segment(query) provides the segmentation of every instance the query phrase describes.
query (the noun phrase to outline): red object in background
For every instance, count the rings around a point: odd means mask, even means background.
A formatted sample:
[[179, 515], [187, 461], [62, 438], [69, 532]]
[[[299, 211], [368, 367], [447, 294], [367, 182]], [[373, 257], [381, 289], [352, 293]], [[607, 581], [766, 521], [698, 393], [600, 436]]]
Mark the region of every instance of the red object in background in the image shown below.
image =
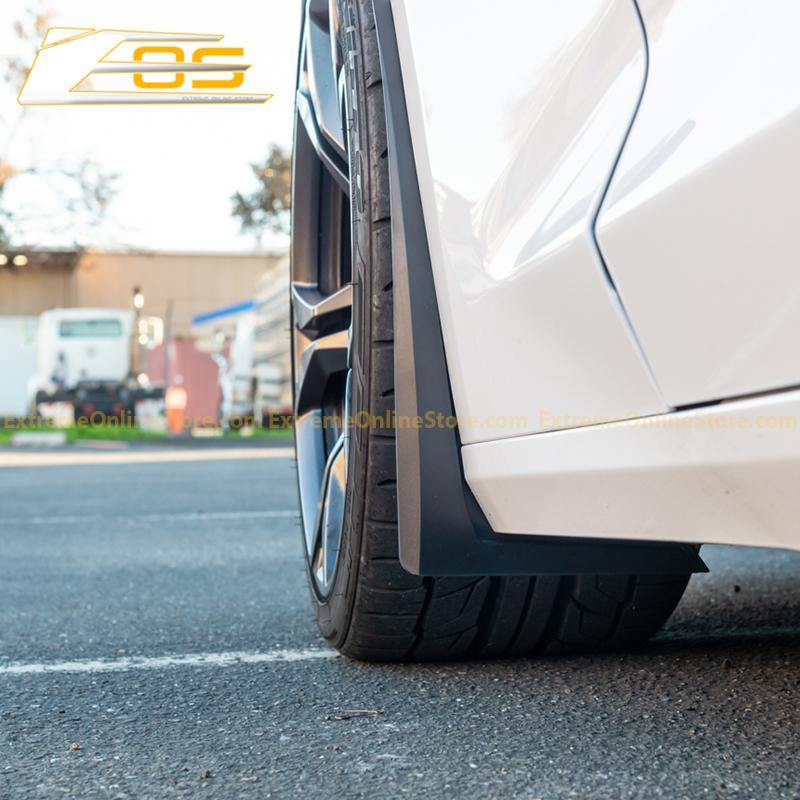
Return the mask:
[[218, 366], [209, 354], [197, 350], [193, 341], [189, 339], [173, 339], [166, 346], [170, 347], [169, 356], [169, 382], [164, 379], [164, 344], [146, 352], [145, 361], [145, 368], [151, 383], [165, 385], [174, 385], [178, 375], [182, 377], [182, 388], [186, 390], [187, 400], [183, 414], [194, 422], [192, 427], [203, 427], [219, 425], [219, 401], [220, 395]]

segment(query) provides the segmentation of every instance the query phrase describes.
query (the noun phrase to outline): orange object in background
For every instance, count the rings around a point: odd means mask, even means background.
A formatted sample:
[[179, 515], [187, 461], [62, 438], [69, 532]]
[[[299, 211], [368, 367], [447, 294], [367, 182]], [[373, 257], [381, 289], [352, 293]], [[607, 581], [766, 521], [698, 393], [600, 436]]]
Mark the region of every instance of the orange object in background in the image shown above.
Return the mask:
[[180, 434], [184, 432], [185, 416], [186, 409], [188, 402], [188, 394], [186, 390], [182, 385], [182, 379], [177, 375], [175, 385], [169, 387], [166, 392], [165, 397], [165, 404], [167, 420], [167, 426], [170, 433], [176, 434]]

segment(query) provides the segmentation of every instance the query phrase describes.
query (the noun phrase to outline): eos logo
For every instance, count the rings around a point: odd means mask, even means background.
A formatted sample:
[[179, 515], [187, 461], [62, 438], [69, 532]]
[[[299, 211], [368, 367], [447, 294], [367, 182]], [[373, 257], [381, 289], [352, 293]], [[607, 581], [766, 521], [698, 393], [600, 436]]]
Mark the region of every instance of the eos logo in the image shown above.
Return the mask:
[[[148, 55], [172, 56], [175, 64], [185, 64], [185, 51], [182, 47], [174, 46], [150, 46], [137, 47], [133, 54], [133, 60], [137, 62], [145, 62]], [[230, 89], [240, 87], [244, 80], [244, 67], [230, 67], [233, 76], [226, 80], [211, 80], [194, 78], [191, 85], [193, 89]], [[184, 72], [174, 72], [174, 79], [170, 81], [161, 81], [146, 79], [144, 72], [134, 72], [133, 81], [136, 87], [143, 89], [167, 89], [183, 87], [185, 77]], [[191, 55], [191, 63], [196, 64], [205, 64], [204, 59], [219, 57], [244, 56], [244, 48], [203, 47], [195, 50]], [[220, 64], [214, 65], [215, 71], [220, 71]], [[207, 63], [205, 68], [211, 68]]]
[[233, 60], [244, 58], [244, 48], [210, 45], [223, 39], [220, 35], [58, 27], [49, 29], [41, 45], [18, 98], [21, 105], [161, 104], [168, 103], [264, 103], [273, 95], [264, 93], [232, 92], [244, 85], [246, 72], [252, 65]]

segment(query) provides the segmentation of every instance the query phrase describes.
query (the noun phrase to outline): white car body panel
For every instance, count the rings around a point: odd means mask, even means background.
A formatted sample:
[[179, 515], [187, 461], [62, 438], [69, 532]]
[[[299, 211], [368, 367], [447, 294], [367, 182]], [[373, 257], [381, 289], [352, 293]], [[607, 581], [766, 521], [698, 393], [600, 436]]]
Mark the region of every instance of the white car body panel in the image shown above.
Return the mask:
[[[406, 0], [392, 3], [411, 131], [449, 373], [462, 442], [471, 443], [584, 423], [600, 417], [616, 419], [667, 411], [599, 259], [592, 230], [595, 215], [640, 97], [645, 74], [645, 42], [632, 0], [585, 0], [566, 4], [543, 0], [525, 3], [499, 0], [488, 14], [483, 2]], [[442, 54], [442, 32], [447, 30], [448, 50]]]
[[765, 546], [800, 549], [797, 525], [800, 513], [800, 390], [721, 404], [700, 411], [694, 410], [603, 426], [561, 431], [463, 447], [464, 469], [470, 485], [494, 529], [508, 533], [534, 533], [645, 540], [656, 540]]
[[650, 49], [648, 78], [642, 102], [598, 220], [598, 239], [608, 267], [661, 392], [670, 406], [681, 406], [800, 384], [800, 260], [798, 253], [800, 162], [800, 49], [796, 40], [800, 24], [800, 4], [786, 0], [756, 3], [746, 0], [640, 1]]

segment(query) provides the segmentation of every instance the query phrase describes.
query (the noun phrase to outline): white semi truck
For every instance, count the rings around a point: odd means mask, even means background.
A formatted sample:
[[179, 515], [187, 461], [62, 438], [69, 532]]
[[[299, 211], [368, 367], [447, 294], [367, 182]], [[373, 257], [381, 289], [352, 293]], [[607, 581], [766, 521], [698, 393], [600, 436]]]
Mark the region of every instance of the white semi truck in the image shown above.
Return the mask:
[[29, 412], [46, 416], [56, 407], [62, 415], [64, 408], [71, 408], [74, 418], [135, 417], [137, 400], [163, 398], [163, 389], [150, 387], [135, 374], [132, 363], [133, 344], [132, 337], [133, 313], [127, 310], [96, 308], [49, 309], [40, 315], [37, 343], [37, 368], [28, 386]]

